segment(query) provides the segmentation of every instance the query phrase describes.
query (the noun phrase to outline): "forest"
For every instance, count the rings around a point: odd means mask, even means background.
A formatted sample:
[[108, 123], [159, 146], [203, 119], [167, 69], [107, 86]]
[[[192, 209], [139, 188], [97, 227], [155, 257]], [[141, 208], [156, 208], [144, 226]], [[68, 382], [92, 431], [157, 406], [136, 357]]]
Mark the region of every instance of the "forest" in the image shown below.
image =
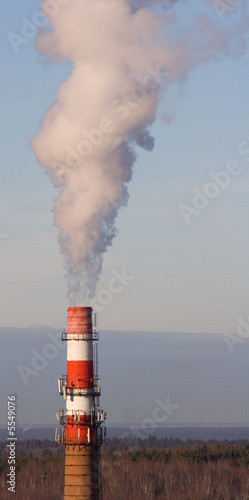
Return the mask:
[[[101, 450], [101, 464], [100, 469], [102, 489], [102, 500], [249, 500], [249, 441], [245, 440], [233, 441], [201, 441], [173, 439], [167, 438], [158, 439], [152, 436], [146, 439], [107, 439]], [[52, 441], [33, 439], [25, 441], [20, 441], [17, 446], [16, 463], [16, 492], [14, 498], [12, 492], [8, 492], [7, 475], [9, 469], [6, 442], [0, 441], [0, 499], [5, 500], [11, 499], [24, 500], [61, 500], [63, 496], [64, 450]]]

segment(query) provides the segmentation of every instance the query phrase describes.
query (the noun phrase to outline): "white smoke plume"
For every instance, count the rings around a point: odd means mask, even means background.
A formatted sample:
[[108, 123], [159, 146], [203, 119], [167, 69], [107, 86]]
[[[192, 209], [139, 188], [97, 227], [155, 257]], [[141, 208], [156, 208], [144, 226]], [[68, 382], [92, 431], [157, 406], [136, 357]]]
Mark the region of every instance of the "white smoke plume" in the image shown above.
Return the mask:
[[[54, 221], [59, 230], [59, 240], [61, 251], [65, 258], [69, 297], [76, 294], [77, 302], [89, 302], [94, 294], [102, 266], [103, 254], [111, 244], [116, 233], [115, 222], [119, 208], [127, 204], [128, 198], [127, 185], [132, 177], [132, 167], [135, 160], [134, 144], [151, 151], [155, 142], [148, 130], [155, 119], [157, 107], [162, 91], [167, 92], [167, 87], [173, 83], [183, 81], [189, 71], [205, 61], [215, 58], [223, 52], [234, 56], [246, 51], [246, 32], [248, 28], [248, 17], [235, 15], [228, 24], [220, 22], [212, 8], [212, 2], [202, 0], [204, 5], [210, 4], [210, 10], [204, 9], [202, 14], [191, 11], [189, 2], [179, 2], [186, 10], [187, 23], [174, 11], [177, 1], [121, 0], [63, 0], [56, 14], [50, 9], [48, 0], [42, 0], [41, 8], [49, 21], [49, 28], [39, 34], [36, 42], [37, 50], [51, 62], [69, 60], [73, 63], [71, 76], [59, 88], [55, 101], [42, 119], [40, 133], [30, 142], [38, 161], [47, 171], [52, 181], [60, 190], [54, 206]], [[157, 4], [166, 8], [160, 13], [151, 8]]]

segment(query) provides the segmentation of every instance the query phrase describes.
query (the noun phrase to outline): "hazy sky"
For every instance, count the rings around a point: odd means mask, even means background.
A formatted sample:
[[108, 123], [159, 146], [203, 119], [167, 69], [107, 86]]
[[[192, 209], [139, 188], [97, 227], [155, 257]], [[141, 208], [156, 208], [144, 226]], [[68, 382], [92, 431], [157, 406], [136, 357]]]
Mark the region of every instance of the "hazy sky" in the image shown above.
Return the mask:
[[[249, 337], [233, 344], [220, 335], [181, 333], [127, 332], [101, 331], [99, 343], [99, 374], [101, 378], [101, 390], [100, 407], [107, 411], [107, 424], [116, 423], [130, 424], [135, 423], [139, 426], [141, 433], [140, 437], [146, 437], [146, 428], [152, 430], [161, 425], [191, 423], [206, 424], [247, 424], [249, 411], [248, 382], [249, 374], [248, 355]], [[26, 329], [0, 328], [1, 341], [0, 360], [0, 378], [5, 381], [1, 393], [2, 400], [7, 401], [8, 394], [17, 394], [17, 417], [18, 425], [57, 425], [56, 412], [65, 406], [63, 397], [59, 395], [57, 381], [66, 371], [66, 343], [58, 341], [61, 333], [47, 327], [33, 327]], [[0, 406], [0, 424], [5, 426], [7, 416], [5, 403]]]
[[[155, 148], [151, 153], [138, 149], [133, 180], [129, 186], [130, 199], [128, 207], [122, 210], [117, 219], [119, 234], [105, 256], [102, 278], [99, 284], [95, 306], [99, 314], [100, 329], [199, 332], [219, 333], [236, 331], [239, 317], [247, 318], [249, 313], [248, 228], [249, 200], [248, 194], [249, 180], [248, 167], [249, 149], [249, 86], [249, 53], [238, 58], [231, 58], [220, 55], [215, 62], [207, 62], [191, 73], [182, 85], [174, 85], [167, 100], [162, 99], [152, 132], [156, 138]], [[38, 131], [40, 119], [51, 103], [60, 84], [70, 74], [70, 63], [47, 65], [35, 51], [32, 28], [25, 43], [20, 44], [18, 54], [13, 51], [8, 34], [12, 32], [21, 36], [24, 24], [33, 20], [39, 9], [39, 1], [10, 0], [1, 6], [1, 92], [0, 97], [1, 119], [1, 209], [0, 230], [1, 314], [0, 325], [5, 326], [25, 326], [36, 323], [59, 327], [65, 326], [67, 309], [66, 286], [57, 239], [58, 231], [53, 225], [53, 199], [57, 194], [48, 177], [37, 164], [28, 142]], [[180, 209], [182, 203], [192, 208], [193, 212], [185, 221]], [[213, 175], [225, 170], [227, 175], [220, 175], [213, 191], [209, 183], [214, 181]], [[194, 203], [193, 198], [198, 191], [209, 193], [207, 197]], [[230, 21], [238, 15], [237, 9], [247, 9], [242, 1], [231, 14]], [[224, 27], [224, 23], [214, 11], [216, 26]]]

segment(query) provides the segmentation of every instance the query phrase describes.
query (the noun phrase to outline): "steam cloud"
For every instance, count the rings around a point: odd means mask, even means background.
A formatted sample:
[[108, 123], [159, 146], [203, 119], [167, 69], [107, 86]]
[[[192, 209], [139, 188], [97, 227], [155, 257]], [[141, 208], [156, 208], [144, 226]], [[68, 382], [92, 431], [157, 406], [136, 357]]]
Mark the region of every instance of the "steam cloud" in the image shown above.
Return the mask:
[[[76, 294], [77, 302], [89, 302], [94, 294], [102, 266], [103, 255], [116, 234], [115, 223], [119, 208], [126, 205], [128, 200], [127, 185], [132, 177], [132, 167], [135, 160], [134, 145], [139, 145], [149, 151], [153, 149], [154, 141], [149, 132], [149, 127], [153, 123], [162, 90], [166, 92], [169, 85], [184, 80], [188, 72], [207, 60], [217, 58], [221, 52], [234, 56], [243, 53], [246, 48], [246, 34], [248, 27], [248, 16], [244, 16], [246, 7], [238, 8], [228, 21], [221, 23], [210, 2], [203, 0], [206, 7], [201, 14], [197, 14], [188, 2], [178, 2], [185, 9], [187, 22], [183, 22], [183, 16], [177, 13], [178, 1], [122, 0], [64, 0], [56, 13], [50, 9], [47, 0], [42, 0], [41, 9], [48, 18], [50, 27], [38, 35], [36, 44], [39, 52], [47, 56], [49, 63], [69, 59], [72, 63], [72, 74], [59, 88], [55, 101], [42, 119], [41, 130], [30, 143], [38, 161], [48, 172], [54, 185], [60, 189], [54, 208], [54, 221], [59, 230], [59, 240], [61, 251], [64, 255], [69, 297]], [[157, 6], [157, 10], [152, 10], [151, 5]]]

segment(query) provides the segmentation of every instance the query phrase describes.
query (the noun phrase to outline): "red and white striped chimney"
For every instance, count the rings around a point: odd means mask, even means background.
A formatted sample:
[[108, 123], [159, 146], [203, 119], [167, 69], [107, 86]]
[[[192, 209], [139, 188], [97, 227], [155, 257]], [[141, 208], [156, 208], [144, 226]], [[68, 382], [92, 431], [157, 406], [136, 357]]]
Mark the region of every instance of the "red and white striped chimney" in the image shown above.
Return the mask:
[[[92, 310], [90, 307], [86, 308], [77, 308], [73, 307], [68, 309], [67, 374], [67, 383], [69, 391], [66, 401], [67, 418], [66, 437], [66, 442], [77, 442], [94, 443], [95, 433], [94, 421], [95, 417], [95, 389], [94, 384], [93, 361], [92, 321]], [[75, 414], [77, 417], [77, 424], [75, 424]]]
[[75, 500], [82, 498], [91, 500], [99, 498], [98, 460], [99, 454], [99, 449], [103, 436], [103, 429], [101, 425], [105, 419], [105, 413], [99, 409], [98, 400], [100, 393], [100, 380], [97, 374], [97, 347], [96, 342], [99, 337], [97, 332], [92, 330], [92, 307], [69, 307], [68, 312], [68, 331], [62, 334], [62, 340], [67, 341], [67, 375], [59, 380], [59, 391], [66, 401], [66, 410], [60, 410], [57, 416], [63, 428], [62, 433], [57, 429], [56, 440], [65, 447], [66, 454], [65, 477], [65, 500], [73, 496]]

